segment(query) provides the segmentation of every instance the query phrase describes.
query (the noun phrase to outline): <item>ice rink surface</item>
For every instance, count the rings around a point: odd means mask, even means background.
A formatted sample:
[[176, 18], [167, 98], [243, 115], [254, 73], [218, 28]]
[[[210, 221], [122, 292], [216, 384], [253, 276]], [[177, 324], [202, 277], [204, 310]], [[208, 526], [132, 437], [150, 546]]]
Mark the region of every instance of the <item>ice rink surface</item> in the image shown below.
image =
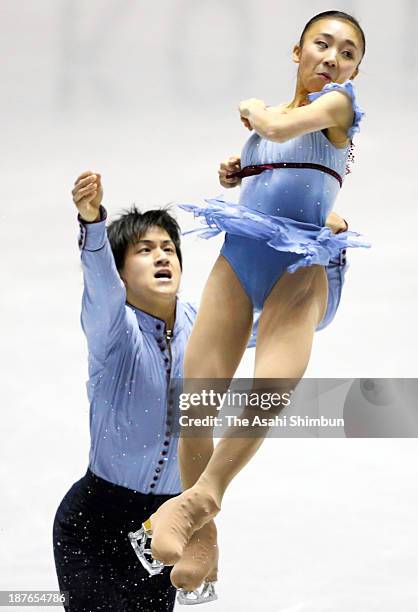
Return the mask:
[[[218, 163], [239, 150], [248, 134], [241, 127], [236, 109], [241, 98], [258, 97], [272, 104], [292, 99], [296, 69], [290, 52], [308, 18], [330, 6], [318, 1], [289, 4], [269, 1], [125, 3], [72, 0], [46, 0], [19, 8], [10, 0], [2, 0], [0, 25], [3, 74], [0, 202], [2, 267], [1, 317], [2, 403], [0, 562], [0, 589], [57, 589], [52, 550], [52, 521], [58, 504], [70, 485], [86, 471], [88, 452], [88, 405], [85, 390], [87, 374], [86, 345], [78, 322], [82, 284], [77, 243], [77, 223], [70, 193], [76, 175], [87, 169], [101, 172], [110, 217], [133, 203], [150, 208], [171, 202], [198, 201], [224, 192], [217, 182]], [[219, 601], [206, 605], [204, 610], [236, 612], [414, 612], [418, 610], [417, 444], [415, 439], [270, 439], [229, 488], [218, 523], [220, 552]], [[352, 252], [342, 301], [334, 324], [316, 335], [307, 377], [416, 377], [418, 286], [416, 237], [417, 217], [416, 98], [416, 3], [403, 0], [394, 7], [375, 2], [340, 1], [338, 9], [353, 13], [364, 26], [368, 48], [356, 82], [359, 101], [367, 114], [355, 139], [356, 161], [334, 208], [373, 243], [372, 249]], [[197, 301], [223, 239], [183, 239], [184, 269], [181, 298]], [[251, 376], [254, 353], [248, 350], [237, 375]], [[194, 228], [194, 221], [179, 210], [178, 218], [183, 228]]]

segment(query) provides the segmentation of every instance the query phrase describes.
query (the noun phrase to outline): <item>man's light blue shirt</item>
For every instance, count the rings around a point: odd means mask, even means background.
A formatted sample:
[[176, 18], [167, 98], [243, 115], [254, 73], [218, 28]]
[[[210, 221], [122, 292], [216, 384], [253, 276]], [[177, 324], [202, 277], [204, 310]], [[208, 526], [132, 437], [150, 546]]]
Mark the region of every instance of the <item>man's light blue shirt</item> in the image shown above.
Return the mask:
[[80, 237], [79, 242], [84, 279], [81, 320], [88, 343], [89, 357], [89, 379], [87, 386], [90, 409], [90, 432], [91, 440], [89, 468], [98, 476], [113, 483], [144, 493], [163, 494], [175, 494], [181, 491], [177, 454], [178, 438], [170, 435], [173, 424], [174, 403], [169, 378], [182, 378], [185, 347], [196, 316], [196, 308], [188, 303], [177, 301], [175, 321], [170, 352], [165, 335], [165, 322], [126, 303], [126, 291], [116, 268], [103, 220], [96, 223], [80, 223]]
[[[89, 377], [87, 388], [90, 405], [90, 448], [89, 467], [94, 474], [108, 481], [143, 493], [162, 494], [176, 494], [182, 490], [177, 457], [178, 437], [170, 435], [177, 415], [175, 403], [175, 387], [170, 384], [170, 379], [182, 379], [185, 348], [196, 316], [196, 306], [177, 300], [174, 329], [169, 347], [167, 343], [165, 322], [126, 303], [126, 291], [116, 267], [108, 239], [105, 225], [106, 211], [102, 208], [102, 220], [94, 223], [83, 223], [79, 216], [80, 230], [79, 242], [84, 280], [81, 319], [82, 327], [87, 339], [89, 355]], [[248, 347], [255, 346], [257, 327], [256, 321]]]

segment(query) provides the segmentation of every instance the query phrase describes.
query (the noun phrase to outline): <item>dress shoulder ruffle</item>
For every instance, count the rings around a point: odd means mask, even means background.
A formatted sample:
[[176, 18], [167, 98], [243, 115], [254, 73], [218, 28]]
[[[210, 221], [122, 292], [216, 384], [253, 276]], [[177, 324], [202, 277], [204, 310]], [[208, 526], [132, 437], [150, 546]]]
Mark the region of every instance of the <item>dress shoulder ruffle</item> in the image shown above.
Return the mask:
[[349, 95], [351, 99], [354, 113], [353, 125], [348, 129], [348, 137], [352, 140], [353, 135], [360, 130], [359, 124], [365, 114], [358, 104], [356, 98], [356, 93], [354, 85], [351, 80], [347, 80], [343, 83], [330, 82], [324, 86], [321, 91], [309, 93], [308, 97], [310, 101], [313, 101], [325, 94], [329, 92], [338, 90], [343, 91]]

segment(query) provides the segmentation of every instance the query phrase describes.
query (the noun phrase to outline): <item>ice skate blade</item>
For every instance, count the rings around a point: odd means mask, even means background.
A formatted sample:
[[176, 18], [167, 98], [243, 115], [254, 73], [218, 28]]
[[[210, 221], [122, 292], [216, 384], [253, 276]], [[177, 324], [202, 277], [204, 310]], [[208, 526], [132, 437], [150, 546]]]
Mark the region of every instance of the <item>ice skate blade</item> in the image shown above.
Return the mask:
[[149, 521], [146, 521], [138, 531], [128, 533], [128, 537], [133, 548], [139, 560], [146, 571], [152, 576], [160, 574], [164, 568], [164, 564], [161, 562], [152, 558], [152, 553], [150, 548], [146, 548], [147, 540], [152, 538], [152, 534]]
[[178, 589], [177, 596], [177, 600], [180, 605], [193, 605], [210, 602], [219, 599], [215, 591], [215, 582], [205, 582], [201, 591], [197, 590], [192, 591], [188, 591], [185, 589]]

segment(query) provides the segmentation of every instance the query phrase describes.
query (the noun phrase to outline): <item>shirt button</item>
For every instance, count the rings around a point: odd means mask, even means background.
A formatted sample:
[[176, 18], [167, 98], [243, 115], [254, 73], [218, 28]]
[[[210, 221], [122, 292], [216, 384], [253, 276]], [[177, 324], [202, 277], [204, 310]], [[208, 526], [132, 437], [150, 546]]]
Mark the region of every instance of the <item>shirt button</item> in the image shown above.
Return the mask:
[[161, 470], [161, 468], [156, 468], [155, 471], [157, 473], [159, 473]]
[[168, 416], [172, 416], [173, 414], [174, 413], [170, 410], [168, 410], [167, 413]]
[[154, 476], [153, 479], [154, 481], [158, 481], [158, 476]]
[[163, 338], [161, 337], [157, 337], [157, 343], [161, 344], [163, 342]]
[[169, 361], [170, 360], [166, 357], [167, 358], [164, 358], [165, 363], [168, 363]]
[[161, 329], [161, 324], [156, 324], [156, 329], [159, 330]]
[[155, 483], [151, 483], [153, 484], [150, 484], [150, 488], [154, 488], [155, 487]]
[[171, 426], [172, 422], [170, 419], [167, 419], [166, 424], [167, 426]]
[[169, 441], [165, 440], [167, 441], [164, 441], [163, 445], [165, 446], [169, 446]]
[[172, 434], [171, 433], [170, 431], [166, 431], [165, 433], [166, 437], [168, 437]]
[[163, 460], [159, 460], [158, 463], [159, 465], [163, 465], [164, 463], [164, 461]]
[[167, 456], [168, 451], [167, 450], [163, 450], [161, 453], [161, 455], [165, 456], [166, 454]]

